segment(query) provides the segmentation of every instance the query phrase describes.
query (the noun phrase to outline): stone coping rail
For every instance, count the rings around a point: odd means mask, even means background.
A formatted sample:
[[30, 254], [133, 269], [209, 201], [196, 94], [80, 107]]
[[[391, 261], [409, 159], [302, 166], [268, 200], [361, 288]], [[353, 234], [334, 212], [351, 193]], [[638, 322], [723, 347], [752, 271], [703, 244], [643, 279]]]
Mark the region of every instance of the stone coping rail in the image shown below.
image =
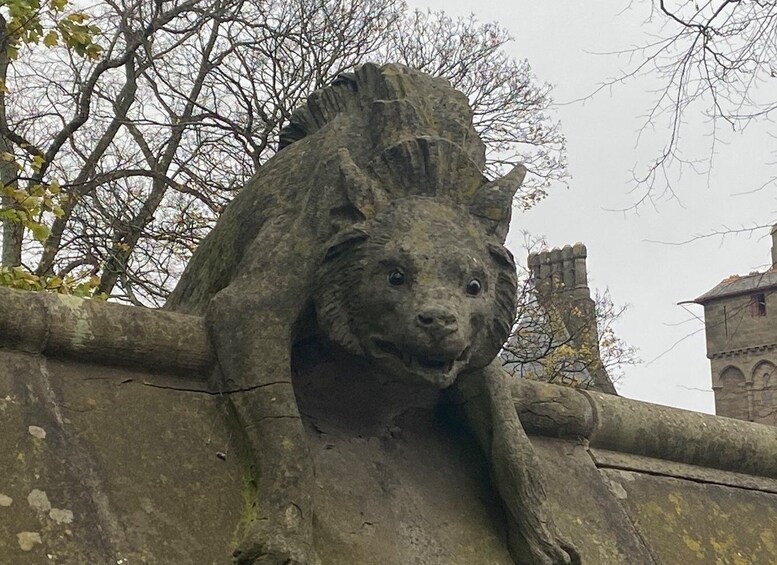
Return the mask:
[[[578, 438], [592, 447], [777, 479], [777, 428], [753, 423], [699, 413], [588, 391], [524, 380], [515, 380], [513, 395], [522, 422], [529, 432], [553, 437]], [[0, 347], [55, 357], [65, 357], [85, 362], [144, 367], [163, 372], [184, 374], [199, 381], [207, 378], [212, 361], [205, 327], [201, 317], [46, 293], [27, 292], [0, 287]]]
[[524, 380], [519, 380], [513, 384], [513, 396], [523, 425], [529, 432], [553, 437], [578, 438], [587, 442], [589, 447], [621, 452], [717, 469], [773, 478], [777, 478], [777, 427], [711, 415], [595, 392]]
[[58, 294], [23, 291], [0, 287], [0, 346], [55, 357], [70, 357], [81, 361], [144, 367], [165, 372], [206, 374], [211, 363], [211, 354], [202, 318], [170, 312], [85, 299]]

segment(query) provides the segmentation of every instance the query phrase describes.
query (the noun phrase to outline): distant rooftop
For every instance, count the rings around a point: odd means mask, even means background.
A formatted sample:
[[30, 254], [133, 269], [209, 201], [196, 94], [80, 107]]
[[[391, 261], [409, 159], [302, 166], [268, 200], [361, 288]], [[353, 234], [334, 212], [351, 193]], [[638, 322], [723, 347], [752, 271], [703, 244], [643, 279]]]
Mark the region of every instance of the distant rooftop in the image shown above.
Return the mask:
[[777, 288], [777, 270], [772, 269], [762, 273], [757, 272], [741, 276], [737, 275], [733, 275], [727, 278], [722, 281], [712, 289], [693, 300], [695, 303], [704, 305], [717, 299], [750, 293], [757, 290], [764, 290]]

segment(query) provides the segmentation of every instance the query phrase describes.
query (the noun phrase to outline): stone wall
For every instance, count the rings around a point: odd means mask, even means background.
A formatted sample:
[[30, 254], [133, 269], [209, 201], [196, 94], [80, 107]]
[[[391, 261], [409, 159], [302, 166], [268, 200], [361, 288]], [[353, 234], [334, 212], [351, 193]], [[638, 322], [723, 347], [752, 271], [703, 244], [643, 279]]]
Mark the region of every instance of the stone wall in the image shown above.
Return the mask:
[[707, 351], [712, 354], [721, 354], [726, 352], [769, 345], [775, 346], [777, 331], [777, 294], [770, 292], [763, 292], [766, 303], [766, 316], [754, 315], [751, 311], [751, 295], [741, 295], [720, 299], [705, 306]]
[[[204, 383], [210, 363], [201, 322], [193, 317], [0, 289], [0, 545], [3, 563], [40, 564], [226, 563], [251, 490], [241, 451], [240, 431], [231, 427], [220, 396], [209, 393]], [[777, 561], [777, 428], [684, 411], [593, 392], [517, 380], [512, 391], [516, 408], [539, 456], [552, 510], [559, 527], [579, 548], [586, 564], [768, 563]], [[435, 416], [429, 425], [449, 428], [446, 442], [399, 431], [339, 443], [318, 432], [312, 445], [317, 466], [316, 527], [323, 565], [362, 564], [467, 564], [508, 564], [502, 522], [480, 458], [466, 434]]]

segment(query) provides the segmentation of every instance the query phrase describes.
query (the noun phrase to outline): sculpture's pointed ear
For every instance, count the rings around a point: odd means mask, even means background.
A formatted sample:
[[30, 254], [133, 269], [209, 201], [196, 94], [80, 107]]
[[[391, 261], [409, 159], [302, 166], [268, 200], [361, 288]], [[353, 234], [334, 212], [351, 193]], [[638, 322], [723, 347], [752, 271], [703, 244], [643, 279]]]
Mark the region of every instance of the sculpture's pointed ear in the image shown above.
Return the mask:
[[370, 219], [385, 205], [388, 200], [384, 190], [368, 174], [355, 164], [347, 148], [339, 148], [338, 153], [338, 166], [348, 201], [357, 213], [361, 220]]
[[508, 232], [511, 215], [513, 197], [525, 178], [527, 170], [523, 165], [517, 165], [509, 173], [502, 177], [481, 186], [472, 197], [469, 208], [470, 212], [481, 219], [486, 228], [486, 232], [490, 235], [494, 235], [503, 242]]
[[511, 252], [503, 245], [488, 244], [487, 247], [491, 258], [501, 267], [506, 268], [513, 273], [516, 271], [516, 266], [514, 258]]
[[327, 243], [327, 249], [323, 259], [324, 264], [342, 255], [368, 239], [369, 235], [363, 230], [355, 226], [349, 229], [345, 229], [331, 238]]

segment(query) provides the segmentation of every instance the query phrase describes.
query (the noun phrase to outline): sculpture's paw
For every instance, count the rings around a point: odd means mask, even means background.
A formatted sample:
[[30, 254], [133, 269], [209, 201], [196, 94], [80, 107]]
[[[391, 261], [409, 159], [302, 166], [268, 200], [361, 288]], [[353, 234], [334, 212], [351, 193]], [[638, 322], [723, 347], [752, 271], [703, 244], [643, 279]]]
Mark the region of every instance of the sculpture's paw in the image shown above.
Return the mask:
[[[520, 563], [529, 563], [533, 565], [581, 565], [581, 557], [576, 547], [570, 542], [557, 533], [554, 535], [550, 530], [555, 528], [549, 528], [544, 526], [527, 532], [523, 530], [515, 536], [511, 536], [513, 548], [513, 557]], [[516, 531], [511, 527], [512, 532]]]
[[321, 565], [311, 542], [298, 535], [274, 528], [265, 522], [254, 522], [249, 528], [243, 539], [233, 553], [233, 564], [238, 565]]
[[558, 543], [548, 543], [541, 546], [534, 546], [530, 548], [531, 559], [526, 559], [524, 553], [524, 558], [518, 562], [523, 563], [530, 563], [533, 565], [580, 565], [581, 562], [579, 554], [576, 548], [564, 540], [559, 540]]
[[546, 563], [550, 565], [580, 565], [581, 559], [576, 547], [566, 540], [562, 538], [557, 538], [554, 543], [550, 546], [543, 556], [545, 560], [537, 562], [540, 563]]

